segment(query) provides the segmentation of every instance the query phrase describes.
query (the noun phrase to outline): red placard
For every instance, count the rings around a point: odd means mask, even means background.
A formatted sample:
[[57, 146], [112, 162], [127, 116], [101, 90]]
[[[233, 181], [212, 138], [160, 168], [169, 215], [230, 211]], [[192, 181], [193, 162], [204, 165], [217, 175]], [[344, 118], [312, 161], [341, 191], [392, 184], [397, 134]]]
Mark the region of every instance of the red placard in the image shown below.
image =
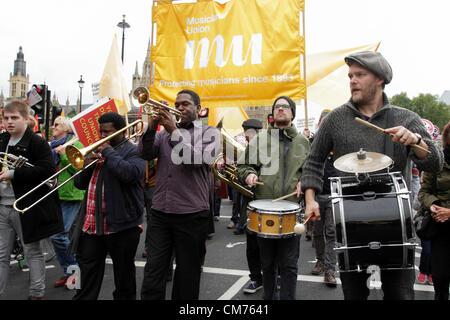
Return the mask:
[[98, 118], [103, 114], [110, 112], [117, 112], [117, 108], [115, 104], [114, 99], [104, 98], [96, 103], [73, 118], [72, 119], [72, 126], [74, 133], [78, 136], [79, 140], [85, 147], [94, 143], [100, 140], [100, 135], [99, 131]]

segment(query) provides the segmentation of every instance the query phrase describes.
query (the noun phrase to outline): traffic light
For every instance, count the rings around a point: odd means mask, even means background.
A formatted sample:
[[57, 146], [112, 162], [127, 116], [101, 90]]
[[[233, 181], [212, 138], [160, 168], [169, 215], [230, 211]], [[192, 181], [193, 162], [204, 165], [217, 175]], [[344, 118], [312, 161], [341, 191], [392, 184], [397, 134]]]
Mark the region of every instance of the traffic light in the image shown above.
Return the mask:
[[61, 115], [62, 109], [61, 107], [53, 106], [52, 107], [52, 119], [51, 124], [53, 124], [56, 118]]
[[274, 121], [273, 114], [270, 114], [267, 116], [268, 120], [268, 124], [273, 127], [274, 125]]
[[39, 85], [33, 84], [32, 89], [36, 91], [36, 92], [40, 98], [38, 102], [34, 104], [31, 105], [32, 111], [33, 109], [38, 118], [39, 125], [40, 124], [44, 123], [44, 117], [46, 104], [45, 102], [49, 100], [50, 95], [49, 93], [46, 85]]

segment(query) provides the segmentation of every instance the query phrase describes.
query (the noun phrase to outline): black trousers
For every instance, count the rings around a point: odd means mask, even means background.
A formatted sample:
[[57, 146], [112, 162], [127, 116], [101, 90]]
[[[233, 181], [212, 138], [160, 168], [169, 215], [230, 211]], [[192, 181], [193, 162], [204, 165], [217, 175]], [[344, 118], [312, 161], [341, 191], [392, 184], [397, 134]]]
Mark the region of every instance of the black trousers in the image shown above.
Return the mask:
[[115, 289], [112, 296], [114, 300], [136, 300], [136, 279], [135, 256], [140, 237], [141, 230], [138, 226], [129, 229], [115, 233], [101, 236], [84, 233], [80, 236], [79, 244], [76, 255], [80, 269], [81, 287], [73, 298], [73, 300], [97, 300], [100, 291], [103, 279], [107, 254], [112, 258], [113, 265]]
[[446, 233], [441, 233], [438, 237], [431, 239], [431, 271], [433, 282], [434, 289], [435, 293], [435, 300], [448, 300], [449, 296], [450, 272], [450, 228], [447, 228]]
[[246, 253], [247, 261], [250, 273], [250, 279], [253, 281], [257, 281], [262, 282], [262, 265], [260, 256], [260, 252], [257, 239], [257, 235], [253, 233], [246, 231], [247, 244], [246, 247]]
[[[411, 270], [406, 269], [404, 270], [381, 270], [380, 275], [382, 285], [382, 289], [384, 294], [383, 299], [386, 300], [414, 300], [415, 295], [414, 290], [415, 270], [411, 269]], [[370, 293], [369, 287], [367, 283], [370, 274], [363, 271], [361, 272], [342, 272], [340, 275], [345, 300], [367, 300]]]
[[188, 214], [177, 214], [160, 212], [152, 209], [152, 218], [150, 226], [148, 251], [147, 260], [144, 270], [144, 277], [141, 292], [141, 300], [164, 300], [166, 295], [166, 279], [168, 267], [174, 248], [175, 254], [176, 267], [173, 281], [172, 296], [172, 300], [198, 300], [199, 296], [200, 278], [200, 271], [205, 252], [205, 245], [208, 229], [208, 222], [210, 211], [205, 211]]

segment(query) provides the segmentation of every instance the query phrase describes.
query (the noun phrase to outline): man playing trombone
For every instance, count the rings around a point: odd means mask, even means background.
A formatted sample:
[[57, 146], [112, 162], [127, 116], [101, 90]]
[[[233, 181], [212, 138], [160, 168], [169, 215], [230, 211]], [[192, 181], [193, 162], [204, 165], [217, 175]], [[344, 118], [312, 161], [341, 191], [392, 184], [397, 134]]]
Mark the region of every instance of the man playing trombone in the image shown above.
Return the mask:
[[[17, 232], [24, 248], [24, 252], [30, 268], [30, 275], [29, 300], [40, 300], [44, 298], [45, 284], [45, 262], [43, 253], [40, 246], [40, 240], [64, 230], [61, 210], [58, 197], [56, 193], [42, 201], [41, 205], [35, 206], [26, 214], [22, 214], [14, 210], [13, 205], [14, 201], [55, 172], [55, 167], [50, 147], [46, 141], [34, 133], [28, 126], [28, 105], [20, 101], [13, 101], [5, 106], [3, 113], [7, 132], [0, 134], [0, 152], [2, 152], [2, 171], [0, 175], [0, 297], [4, 292], [8, 277], [11, 249]], [[50, 190], [47, 186], [42, 186], [27, 200], [27, 204], [34, 203]], [[16, 161], [10, 161], [20, 156], [27, 158], [26, 163], [18, 166]]]
[[[152, 218], [149, 227], [149, 246], [141, 293], [141, 299], [165, 300], [166, 276], [173, 250], [175, 251], [176, 267], [172, 292], [172, 299], [191, 300], [199, 298], [200, 270], [205, 251], [205, 242], [208, 230], [208, 218], [210, 214], [211, 171], [210, 166], [217, 154], [221, 135], [215, 127], [205, 126], [198, 120], [198, 113], [201, 109], [199, 96], [191, 90], [181, 90], [176, 97], [175, 109], [158, 105], [154, 107], [158, 114], [149, 117], [149, 128], [143, 136], [139, 146], [143, 158], [147, 160], [158, 158], [156, 170], [156, 181], [152, 204]], [[156, 132], [158, 124], [164, 126], [164, 131]], [[179, 123], [173, 117], [173, 110], [177, 111]]]
[[76, 255], [80, 269], [81, 281], [80, 286], [73, 300], [96, 300], [101, 288], [107, 254], [111, 257], [113, 264], [115, 289], [112, 296], [116, 300], [134, 300], [136, 296], [136, 273], [134, 260], [142, 229], [144, 205], [142, 182], [145, 172], [145, 161], [137, 155], [136, 146], [127, 140], [124, 133], [126, 127], [125, 120], [117, 113], [110, 112], [100, 116], [98, 120], [100, 129], [101, 143], [98, 147], [87, 155], [86, 165], [96, 162], [75, 177], [75, 187], [86, 191], [85, 198], [71, 231], [71, 245], [72, 251], [76, 248]]

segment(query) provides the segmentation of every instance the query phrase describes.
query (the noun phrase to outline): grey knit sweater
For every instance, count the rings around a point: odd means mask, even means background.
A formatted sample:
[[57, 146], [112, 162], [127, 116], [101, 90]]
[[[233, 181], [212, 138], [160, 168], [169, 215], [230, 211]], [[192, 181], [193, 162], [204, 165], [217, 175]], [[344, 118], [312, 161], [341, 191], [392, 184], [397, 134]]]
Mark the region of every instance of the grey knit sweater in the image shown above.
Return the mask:
[[[321, 192], [323, 180], [322, 180], [325, 161], [330, 151], [334, 152], [334, 160], [346, 154], [357, 152], [362, 148], [368, 152], [375, 152], [385, 154], [385, 145], [386, 135], [355, 121], [355, 117], [366, 119], [353, 104], [351, 99], [347, 103], [333, 110], [323, 121], [314, 139], [310, 153], [303, 167], [303, 173], [301, 177], [301, 186], [303, 191], [309, 188], [315, 189], [317, 193]], [[431, 152], [425, 159], [421, 160], [417, 158], [411, 148], [394, 142], [393, 154], [394, 166], [390, 172], [400, 171], [405, 179], [406, 184], [410, 187], [411, 175], [411, 160], [415, 162], [419, 170], [434, 172], [438, 172], [442, 169], [444, 157], [441, 148], [434, 143], [418, 115], [410, 110], [390, 105], [387, 96], [383, 93], [384, 106], [367, 121], [382, 128], [387, 128], [388, 122], [388, 114], [393, 117], [390, 121], [392, 127], [402, 125], [412, 132], [420, 134], [428, 145]], [[352, 174], [337, 171], [340, 176]]]

